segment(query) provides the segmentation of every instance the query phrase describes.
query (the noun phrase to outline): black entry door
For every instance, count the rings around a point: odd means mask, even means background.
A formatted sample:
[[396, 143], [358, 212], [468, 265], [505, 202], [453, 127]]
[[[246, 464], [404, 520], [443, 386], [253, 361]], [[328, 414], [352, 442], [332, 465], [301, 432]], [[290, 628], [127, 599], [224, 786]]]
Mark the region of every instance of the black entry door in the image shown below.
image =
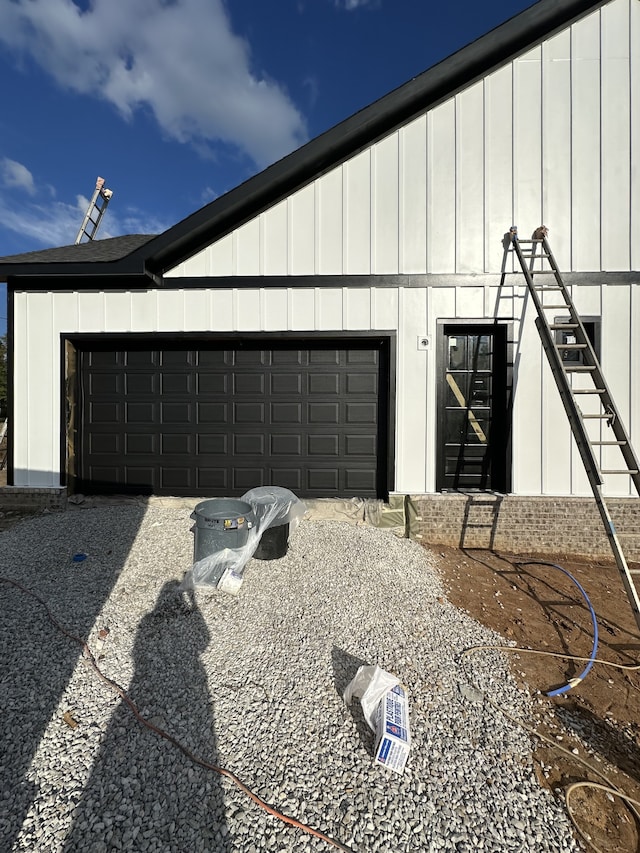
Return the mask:
[[437, 489], [441, 490], [462, 489], [506, 490], [506, 329], [498, 326], [451, 326], [444, 327], [440, 350]]

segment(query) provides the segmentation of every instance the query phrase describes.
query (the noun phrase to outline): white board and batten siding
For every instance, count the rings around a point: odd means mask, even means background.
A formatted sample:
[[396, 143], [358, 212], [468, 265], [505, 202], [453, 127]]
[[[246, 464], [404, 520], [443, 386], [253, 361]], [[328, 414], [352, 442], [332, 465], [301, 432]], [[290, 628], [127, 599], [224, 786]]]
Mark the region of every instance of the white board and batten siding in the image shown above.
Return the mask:
[[307, 275], [449, 274], [500, 273], [503, 235], [513, 223], [526, 238], [540, 223], [548, 224], [555, 255], [563, 271], [623, 271], [640, 268], [640, 170], [631, 166], [632, 152], [637, 151], [640, 139], [640, 0], [614, 0], [395, 131], [173, 269], [166, 276]]
[[[141, 292], [15, 293], [14, 313], [17, 347], [14, 378], [16, 423], [26, 426], [15, 434], [14, 467], [16, 485], [58, 485], [60, 461], [60, 334], [90, 332], [336, 332], [388, 330], [397, 332], [395, 489], [403, 494], [435, 491], [437, 370], [435, 344], [442, 320], [508, 318], [512, 321], [515, 383], [512, 437], [512, 491], [518, 494], [589, 495], [589, 488], [538, 339], [520, 276], [508, 274], [500, 291], [503, 233], [514, 223], [525, 237], [542, 222], [550, 227], [551, 244], [561, 269], [568, 272], [627, 272], [640, 269], [640, 169], [630, 161], [640, 138], [640, 0], [614, 0], [344, 162], [166, 273], [163, 289]], [[640, 284], [612, 283], [575, 287], [574, 297], [581, 314], [602, 316], [602, 362], [637, 448], [640, 436]], [[291, 287], [232, 287], [230, 276], [292, 277]], [[417, 286], [376, 286], [375, 275], [426, 275]], [[322, 276], [372, 276], [356, 287], [323, 284]], [[617, 480], [605, 484], [609, 494], [629, 494]], [[432, 347], [419, 351], [416, 339], [428, 334]], [[429, 279], [430, 274], [456, 276], [449, 283]], [[197, 287], [181, 287], [180, 279], [199, 278]], [[223, 288], [216, 288], [215, 278], [225, 277]]]

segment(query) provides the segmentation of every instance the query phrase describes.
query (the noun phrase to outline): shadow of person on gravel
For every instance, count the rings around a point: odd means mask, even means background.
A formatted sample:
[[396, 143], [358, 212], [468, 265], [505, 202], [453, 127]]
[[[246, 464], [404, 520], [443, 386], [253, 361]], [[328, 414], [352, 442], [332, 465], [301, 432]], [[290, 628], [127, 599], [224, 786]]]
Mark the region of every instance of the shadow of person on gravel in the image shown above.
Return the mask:
[[[65, 845], [65, 853], [110, 853], [114, 850], [201, 851], [229, 851], [231, 842], [226, 824], [221, 779], [216, 773], [197, 764], [175, 745], [139, 721], [127, 703], [122, 701], [112, 715], [90, 778], [74, 813], [74, 823]], [[170, 735], [195, 756], [216, 765], [217, 756], [213, 709], [206, 674], [199, 657], [209, 644], [211, 634], [192, 594], [178, 592], [179, 581], [172, 580], [164, 584], [153, 610], [141, 620], [136, 637], [134, 651], [135, 670], [130, 686], [122, 685], [144, 719], [158, 729]]]
[[[0, 584], [0, 790], [7, 798], [0, 812], [0, 850], [25, 849], [36, 849], [35, 835], [42, 820], [39, 801], [43, 796], [42, 787], [35, 781], [40, 771], [34, 766], [42, 762], [43, 756], [36, 758], [47, 733], [65, 730], [60, 702], [82, 655], [82, 646], [51, 623], [45, 606], [64, 628], [81, 640], [88, 638], [96, 619], [116, 584], [144, 519], [146, 501], [133, 505], [42, 514], [25, 519], [0, 534], [0, 575], [5, 579]], [[63, 771], [55, 764], [53, 773]], [[39, 603], [29, 593], [37, 594]]]
[[[360, 666], [367, 665], [365, 661], [336, 646], [332, 646], [332, 663], [335, 688], [341, 699], [346, 688], [356, 674]], [[368, 755], [374, 757], [374, 734], [365, 720], [360, 701], [354, 698], [348, 709], [354, 721], [358, 735]]]

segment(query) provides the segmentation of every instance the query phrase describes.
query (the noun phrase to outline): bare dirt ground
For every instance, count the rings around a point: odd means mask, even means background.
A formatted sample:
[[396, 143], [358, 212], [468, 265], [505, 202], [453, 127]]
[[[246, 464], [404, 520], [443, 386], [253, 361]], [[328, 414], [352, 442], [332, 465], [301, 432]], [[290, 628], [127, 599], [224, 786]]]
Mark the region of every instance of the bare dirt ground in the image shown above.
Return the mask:
[[[554, 567], [530, 563], [534, 559], [556, 563], [571, 573], [585, 589], [597, 616], [599, 635], [598, 658], [628, 666], [640, 666], [640, 635], [616, 565], [565, 557], [514, 556], [483, 550], [463, 550], [432, 546], [450, 601], [518, 647], [589, 657], [593, 642], [592, 618], [584, 598], [571, 579]], [[640, 801], [640, 670], [624, 670], [596, 664], [580, 684], [559, 697], [549, 698], [543, 695], [581, 673], [587, 664], [535, 654], [514, 653], [511, 667], [515, 678], [536, 697], [536, 729], [553, 743], [537, 741], [536, 772], [541, 782], [562, 797], [564, 789], [573, 782], [586, 781], [607, 784], [601, 774], [626, 795]], [[569, 799], [577, 823], [596, 848], [607, 853], [636, 853], [640, 843], [640, 827], [635, 816], [622, 799], [591, 788], [579, 788]], [[474, 654], [483, 654], [479, 651], [465, 657], [465, 670], [472, 675]]]

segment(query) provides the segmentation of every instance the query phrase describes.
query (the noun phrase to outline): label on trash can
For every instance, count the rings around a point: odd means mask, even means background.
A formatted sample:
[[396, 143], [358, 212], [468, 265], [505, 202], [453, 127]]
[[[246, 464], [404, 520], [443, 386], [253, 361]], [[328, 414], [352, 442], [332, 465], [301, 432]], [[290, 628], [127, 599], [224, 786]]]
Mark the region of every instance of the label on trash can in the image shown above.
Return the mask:
[[379, 704], [377, 710], [375, 750], [375, 761], [396, 772], [403, 773], [410, 747], [409, 709], [406, 691], [401, 685], [396, 685], [393, 689], [389, 690]]

